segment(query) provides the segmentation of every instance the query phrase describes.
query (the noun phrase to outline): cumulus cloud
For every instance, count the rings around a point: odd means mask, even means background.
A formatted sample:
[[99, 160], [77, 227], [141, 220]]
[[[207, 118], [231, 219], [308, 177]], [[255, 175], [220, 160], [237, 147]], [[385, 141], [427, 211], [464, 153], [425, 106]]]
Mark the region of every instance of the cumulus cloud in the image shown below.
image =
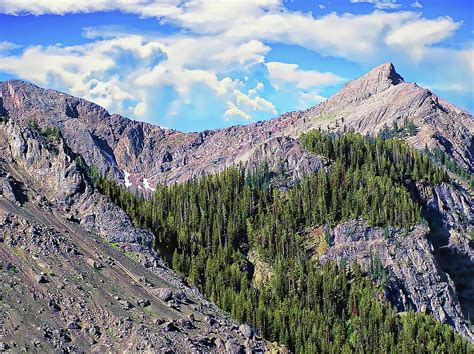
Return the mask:
[[243, 111], [232, 102], [231, 101], [227, 101], [227, 108], [225, 112], [224, 113], [224, 117], [228, 120], [232, 117], [238, 116], [246, 120], [252, 120], [252, 117], [248, 114]]
[[263, 62], [266, 54], [270, 51], [270, 47], [265, 45], [261, 42], [256, 40], [251, 40], [251, 41], [244, 43], [232, 48], [228, 48], [221, 52], [216, 54], [213, 58], [216, 60], [226, 62], [232, 62], [236, 61], [243, 65], [249, 62], [255, 63], [256, 62]]
[[293, 83], [300, 89], [305, 89], [317, 87], [332, 86], [344, 81], [343, 78], [333, 73], [328, 72], [324, 73], [314, 70], [301, 70], [298, 65], [279, 62], [268, 62], [266, 65], [268, 69], [270, 77], [274, 82]]
[[[139, 36], [130, 36], [94, 42], [78, 46], [30, 46], [18, 55], [6, 55], [1, 57], [0, 64], [0, 71], [11, 73], [44, 86], [52, 86], [69, 92], [74, 95], [86, 98], [117, 112], [127, 113], [123, 102], [129, 100], [138, 104], [139, 94], [128, 84], [136, 75], [147, 70], [165, 57], [162, 45], [158, 42], [152, 41], [146, 42]], [[135, 107], [138, 113], [143, 109]], [[123, 58], [132, 61], [127, 63]]]
[[417, 0], [409, 6], [412, 6], [410, 7], [417, 8], [423, 8], [423, 5]]
[[[204, 0], [166, 0], [162, 1], [144, 0], [95, 0], [75, 2], [55, 2], [48, 0], [28, 0], [16, 1], [8, 0], [0, 3], [0, 12], [16, 14], [27, 13], [39, 14], [50, 13], [61, 14], [73, 12], [85, 12], [115, 10], [137, 14], [144, 17], [154, 17], [163, 23], [169, 23], [203, 36], [208, 36], [206, 41], [198, 41], [199, 48], [191, 43], [197, 36], [184, 36], [179, 40], [183, 46], [174, 48], [181, 48], [185, 45], [196, 49], [199, 56], [203, 54], [207, 56], [203, 44], [210, 45], [216, 44], [221, 46], [221, 51], [215, 52], [213, 59], [218, 62], [237, 61], [241, 64], [263, 60], [270, 47], [263, 42], [273, 42], [298, 45], [325, 55], [339, 56], [349, 60], [363, 60], [381, 50], [380, 43], [384, 43], [385, 36], [405, 25], [422, 21], [418, 14], [408, 11], [387, 13], [380, 11], [365, 15], [339, 14], [333, 13], [317, 18], [310, 13], [292, 12], [285, 8], [281, 0], [250, 0], [215, 2]], [[394, 0], [350, 0], [354, 2], [369, 2], [379, 9], [393, 9], [401, 6]], [[437, 23], [440, 32], [451, 30]], [[230, 49], [226, 44], [226, 40], [233, 44]], [[456, 23], [450, 18], [451, 25]], [[388, 40], [386, 44], [395, 43]]]
[[235, 89], [233, 93], [234, 97], [236, 98], [236, 102], [237, 106], [242, 107], [246, 107], [254, 111], [259, 110], [275, 114], [278, 112], [275, 107], [272, 103], [257, 95], [256, 97], [252, 98], [248, 95], [247, 95], [236, 89]]
[[[222, 38], [200, 37], [193, 40], [189, 37], [175, 36], [151, 39], [136, 35], [127, 35], [119, 33], [107, 32], [105, 36], [100, 30], [87, 29], [87, 36], [97, 38], [104, 38], [84, 45], [74, 46], [53, 45], [49, 46], [32, 46], [27, 48], [19, 55], [4, 55], [0, 61], [0, 71], [8, 72], [46, 87], [54, 87], [95, 102], [114, 112], [132, 116], [144, 120], [154, 120], [153, 104], [157, 91], [165, 87], [172, 87], [179, 96], [170, 104], [169, 115], [176, 115], [181, 105], [191, 103], [190, 90], [197, 84], [211, 89], [217, 97], [232, 101], [235, 106], [242, 106], [242, 111], [249, 110], [276, 113], [276, 108], [272, 103], [257, 95], [252, 97], [240, 91], [241, 81], [226, 76], [219, 79], [217, 72], [230, 70], [244, 63], [248, 64], [261, 62], [264, 58], [258, 53], [265, 53], [270, 49], [257, 41], [240, 43], [223, 42]], [[247, 114], [238, 114], [245, 119], [250, 119]], [[259, 90], [263, 87], [261, 83], [255, 89]], [[221, 51], [222, 47], [227, 47], [227, 51]], [[5, 44], [5, 48], [13, 47]]]
[[426, 52], [427, 47], [430, 45], [441, 42], [454, 34], [454, 32], [460, 28], [461, 23], [456, 23], [449, 17], [440, 17], [432, 20], [419, 18], [419, 20], [405, 23], [392, 31], [386, 36], [385, 41], [389, 46], [402, 48], [411, 55], [415, 59], [420, 61]]

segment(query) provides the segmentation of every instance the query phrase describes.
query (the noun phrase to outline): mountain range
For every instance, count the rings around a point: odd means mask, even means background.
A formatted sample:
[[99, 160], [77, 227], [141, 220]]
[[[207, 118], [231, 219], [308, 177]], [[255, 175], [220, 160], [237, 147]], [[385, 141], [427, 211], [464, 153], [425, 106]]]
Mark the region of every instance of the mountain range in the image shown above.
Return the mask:
[[[1, 279], [6, 285], [2, 293], [4, 348], [16, 350], [89, 350], [118, 350], [239, 351], [245, 348], [256, 351], [287, 349], [257, 336], [258, 331], [229, 317], [182, 276], [169, 269], [165, 255], [153, 248], [154, 234], [137, 226], [130, 216], [99, 191], [86, 170], [93, 168], [134, 195], [150, 198], [158, 185], [184, 184], [238, 165], [248, 174], [265, 164], [272, 173], [278, 190], [287, 191], [305, 176], [332, 167], [333, 161], [326, 156], [311, 153], [301, 141], [301, 135], [315, 129], [336, 137], [353, 131], [371, 139], [386, 137], [398, 139], [436, 161], [450, 176], [450, 182], [407, 181], [404, 185], [419, 205], [425, 222], [406, 230], [393, 228], [391, 237], [386, 237], [386, 230], [359, 217], [339, 223], [328, 232], [331, 241], [329, 247], [316, 257], [318, 262], [355, 260], [368, 270], [375, 254], [390, 277], [383, 294], [401, 313], [411, 309], [431, 315], [474, 342], [470, 319], [474, 312], [474, 209], [468, 175], [474, 174], [474, 117], [415, 83], [406, 82], [391, 63], [384, 63], [357, 79], [349, 82], [331, 98], [307, 110], [286, 113], [271, 120], [222, 129], [185, 133], [126, 118], [85, 100], [19, 80], [0, 82], [0, 142], [0, 213], [2, 268]], [[268, 267], [249, 253], [248, 261], [255, 268]], [[315, 245], [308, 241], [308, 251], [314, 256]]]

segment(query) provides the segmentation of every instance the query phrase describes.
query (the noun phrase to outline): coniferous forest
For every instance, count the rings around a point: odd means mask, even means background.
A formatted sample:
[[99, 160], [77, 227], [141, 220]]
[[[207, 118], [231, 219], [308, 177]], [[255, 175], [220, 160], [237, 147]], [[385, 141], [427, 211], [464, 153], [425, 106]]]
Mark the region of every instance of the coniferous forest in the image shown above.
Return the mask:
[[[308, 175], [288, 190], [281, 190], [272, 183], [272, 173], [265, 164], [248, 175], [239, 167], [228, 169], [218, 174], [171, 186], [158, 186], [153, 196], [148, 199], [134, 195], [110, 180], [92, 173], [92, 177], [99, 190], [127, 212], [135, 224], [153, 231], [156, 238], [155, 247], [172, 268], [185, 276], [209, 298], [239, 321], [250, 323], [266, 339], [287, 345], [290, 350], [300, 353], [331, 352], [403, 352], [443, 352], [470, 353], [472, 349], [466, 340], [428, 315], [411, 312], [400, 314], [381, 296], [383, 282], [362, 272], [357, 263], [341, 267], [333, 263], [320, 264], [308, 255], [303, 244], [306, 230], [322, 226], [328, 229], [342, 222], [361, 216], [372, 226], [409, 228], [422, 221], [419, 204], [411, 196], [406, 186], [413, 181], [423, 180], [436, 184], [448, 179], [447, 174], [424, 154], [418, 153], [399, 140], [367, 138], [356, 134], [330, 135], [313, 131], [302, 136], [301, 141], [309, 151], [331, 160], [330, 167]], [[255, 266], [249, 261], [250, 253], [266, 266], [271, 275], [266, 282], [257, 282]], [[327, 242], [325, 233], [321, 242]]]

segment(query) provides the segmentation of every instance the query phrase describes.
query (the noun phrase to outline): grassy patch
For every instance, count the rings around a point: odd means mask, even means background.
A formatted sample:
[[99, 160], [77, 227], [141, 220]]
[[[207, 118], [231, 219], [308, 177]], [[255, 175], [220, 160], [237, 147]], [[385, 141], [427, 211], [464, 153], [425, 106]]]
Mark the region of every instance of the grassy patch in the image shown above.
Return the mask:
[[117, 243], [106, 241], [111, 247], [119, 251], [122, 251], [118, 243]]
[[139, 261], [139, 254], [138, 252], [124, 251], [122, 249], [119, 244], [120, 243], [117, 243], [106, 241], [111, 247], [119, 251], [132, 260], [138, 263]]
[[139, 261], [139, 254], [136, 252], [126, 252], [128, 251], [124, 252], [125, 256], [126, 256], [134, 261], [138, 263]]
[[25, 258], [24, 251], [21, 249], [17, 247], [13, 247], [15, 248], [12, 248], [12, 253], [19, 258]]

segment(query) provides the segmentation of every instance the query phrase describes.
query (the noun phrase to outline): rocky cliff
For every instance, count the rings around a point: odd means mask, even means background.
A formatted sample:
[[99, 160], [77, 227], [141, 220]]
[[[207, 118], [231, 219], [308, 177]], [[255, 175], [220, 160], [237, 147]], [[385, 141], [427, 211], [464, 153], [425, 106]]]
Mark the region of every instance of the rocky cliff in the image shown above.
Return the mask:
[[390, 228], [386, 229], [368, 226], [364, 220], [358, 219], [341, 224], [335, 227], [331, 233], [330, 247], [320, 259], [323, 263], [329, 260], [335, 260], [349, 265], [356, 260], [376, 281], [383, 282], [386, 297], [396, 305], [400, 311], [414, 310], [432, 314], [442, 322], [448, 323], [473, 341], [474, 337], [463, 317], [454, 282], [440, 267], [433, 253], [434, 249], [427, 237], [430, 231], [429, 227], [420, 225], [408, 230]]
[[43, 136], [36, 130], [18, 126], [15, 122], [0, 123], [0, 281], [2, 350], [37, 352], [143, 351], [141, 350], [192, 352], [225, 351], [239, 353], [244, 347], [258, 352], [270, 348], [269, 344], [255, 337], [251, 328], [233, 322], [213, 304], [205, 300], [197, 290], [188, 286], [181, 278], [167, 268], [151, 247], [153, 236], [149, 232], [135, 228], [125, 213], [93, 189], [76, 156], [61, 138], [53, 139]]

